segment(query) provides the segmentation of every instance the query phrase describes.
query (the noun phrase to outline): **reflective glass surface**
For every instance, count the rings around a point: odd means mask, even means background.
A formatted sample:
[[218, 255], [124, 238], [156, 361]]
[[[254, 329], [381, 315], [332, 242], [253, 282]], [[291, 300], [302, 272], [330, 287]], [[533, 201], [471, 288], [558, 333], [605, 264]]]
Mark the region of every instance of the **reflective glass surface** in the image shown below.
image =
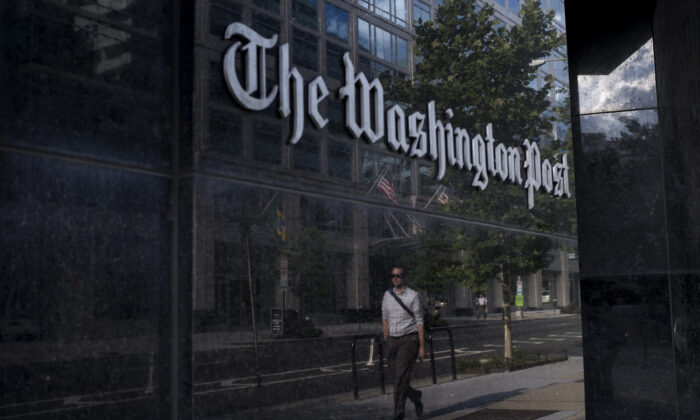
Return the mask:
[[[3, 21], [2, 110], [0, 205], [3, 231], [0, 247], [0, 418], [385, 418], [393, 414], [394, 358], [383, 335], [382, 307], [395, 265], [404, 266], [407, 285], [416, 291], [423, 321], [425, 361], [412, 368], [413, 385], [423, 391], [426, 416], [461, 415], [461, 410], [500, 410], [482, 403], [496, 394], [502, 399], [532, 392], [553, 381], [581, 393], [581, 327], [574, 166], [566, 104], [567, 81], [551, 63], [538, 69], [529, 62], [550, 57], [565, 44], [535, 3], [502, 2], [499, 18], [488, 2], [380, 0], [200, 0], [193, 2], [11, 0], [11, 7], [0, 6]], [[556, 412], [551, 407], [537, 406], [540, 417]], [[352, 392], [363, 401], [338, 400]], [[517, 9], [531, 19], [514, 22]], [[495, 382], [491, 373], [508, 375], [508, 380]], [[555, 72], [556, 84], [544, 79], [545, 72]], [[440, 386], [459, 387], [460, 392], [444, 392]]]

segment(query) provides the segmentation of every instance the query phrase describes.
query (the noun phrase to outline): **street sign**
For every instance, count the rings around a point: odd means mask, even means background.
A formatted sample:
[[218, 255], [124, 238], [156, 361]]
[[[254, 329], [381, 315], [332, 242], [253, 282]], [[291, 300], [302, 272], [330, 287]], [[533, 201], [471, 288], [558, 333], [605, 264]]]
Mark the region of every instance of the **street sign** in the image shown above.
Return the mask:
[[517, 295], [522, 295], [522, 293], [523, 285], [522, 280], [518, 280], [517, 283]]
[[280, 257], [280, 291], [288, 291], [288, 258], [285, 254]]
[[515, 298], [515, 303], [516, 307], [523, 307], [523, 295], [521, 294], [517, 294]]
[[283, 313], [282, 309], [278, 308], [271, 308], [271, 328], [273, 336], [283, 336]]

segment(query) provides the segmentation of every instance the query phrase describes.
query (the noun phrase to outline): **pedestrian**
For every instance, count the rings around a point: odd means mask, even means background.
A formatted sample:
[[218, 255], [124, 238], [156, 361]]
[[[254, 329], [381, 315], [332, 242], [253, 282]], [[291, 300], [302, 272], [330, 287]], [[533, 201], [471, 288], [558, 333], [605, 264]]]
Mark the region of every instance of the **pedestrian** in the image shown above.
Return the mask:
[[479, 293], [479, 296], [477, 302], [477, 322], [483, 315], [483, 319], [486, 320], [486, 315], [488, 311], [487, 306], [488, 301], [486, 297], [481, 293]]
[[382, 303], [382, 319], [384, 340], [387, 344], [387, 358], [389, 367], [394, 376], [394, 419], [403, 419], [405, 415], [405, 405], [407, 397], [414, 403], [416, 415], [420, 417], [423, 412], [422, 393], [410, 387], [410, 376], [417, 358], [423, 360], [425, 356], [425, 341], [422, 309], [419, 294], [414, 290], [406, 286], [406, 280], [403, 267], [394, 267], [391, 271], [392, 287], [385, 292]]

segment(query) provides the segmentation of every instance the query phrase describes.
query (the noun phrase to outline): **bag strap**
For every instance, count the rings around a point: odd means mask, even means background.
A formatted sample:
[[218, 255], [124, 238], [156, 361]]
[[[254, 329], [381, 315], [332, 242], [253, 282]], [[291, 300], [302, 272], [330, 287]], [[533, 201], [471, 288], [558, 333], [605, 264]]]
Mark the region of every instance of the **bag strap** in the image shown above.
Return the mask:
[[390, 293], [400, 305], [411, 317], [415, 319], [415, 315], [414, 314], [404, 303], [396, 294], [393, 290], [392, 288], [388, 289], [388, 293]]

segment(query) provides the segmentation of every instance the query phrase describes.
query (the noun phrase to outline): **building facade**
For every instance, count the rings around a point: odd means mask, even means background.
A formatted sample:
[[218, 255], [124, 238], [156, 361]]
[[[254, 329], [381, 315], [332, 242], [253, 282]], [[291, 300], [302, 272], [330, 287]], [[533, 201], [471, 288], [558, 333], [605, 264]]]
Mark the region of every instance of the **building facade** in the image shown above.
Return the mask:
[[[494, 310], [509, 301], [517, 275], [506, 272], [513, 243], [545, 250], [536, 272], [520, 275], [526, 308], [565, 307], [579, 303], [576, 230], [567, 219], [566, 197], [545, 202], [540, 191], [533, 199], [545, 209], [536, 215], [556, 227], [539, 228], [502, 219], [508, 208], [526, 209], [527, 195], [521, 184], [514, 200], [492, 173], [488, 189], [464, 196], [436, 177], [436, 159], [397, 153], [388, 142], [353, 138], [348, 129], [347, 101], [337, 94], [346, 83], [346, 53], [356, 72], [384, 83], [388, 98], [392, 81], [414, 79], [423, 58], [415, 55], [415, 24], [433, 19], [442, 3], [418, 0], [363, 0], [167, 1], [123, 0], [68, 1], [36, 0], [7, 2], [3, 6], [2, 118], [2, 257], [3, 364], [8, 414], [33, 415], [39, 401], [105, 391], [120, 395], [108, 404], [68, 407], [83, 415], [147, 417], [228, 414], [225, 408], [212, 414], [204, 402], [213, 397], [201, 389], [212, 342], [235, 332], [272, 329], [272, 312], [278, 308], [312, 319], [317, 326], [376, 319], [392, 264], [404, 264], [427, 300], [446, 299], [449, 315], [471, 315], [475, 291], [485, 291]], [[238, 22], [276, 44], [255, 57], [266, 77], [242, 79], [247, 93], [280, 87], [281, 45], [288, 45], [289, 64], [304, 82], [303, 108], [309, 110], [307, 86], [320, 75], [329, 94], [317, 103], [319, 114], [328, 121], [321, 129], [303, 111], [301, 137], [295, 142], [294, 109], [282, 116], [277, 103], [254, 112], [240, 104], [223, 63], [235, 39], [225, 36], [230, 24]], [[467, 278], [436, 283], [433, 262], [458, 260], [468, 249], [441, 248], [439, 240], [458, 230], [464, 237], [483, 238], [500, 269], [487, 278]], [[529, 87], [547, 92], [552, 109], [567, 104], [566, 47], [561, 46], [537, 69]], [[490, 2], [498, 27], [520, 25], [518, 0]], [[478, 201], [478, 193], [489, 193], [498, 205], [477, 217], [448, 203]], [[558, 120], [538, 139], [542, 148], [568, 138], [569, 122]], [[565, 34], [563, 1], [548, 0], [540, 7], [554, 11], [553, 29]], [[239, 53], [227, 67], [240, 76], [250, 64]], [[80, 383], [77, 372], [86, 369], [103, 374], [106, 365], [111, 373]], [[56, 363], [69, 374], [55, 376]], [[386, 103], [375, 102], [373, 112]]]

